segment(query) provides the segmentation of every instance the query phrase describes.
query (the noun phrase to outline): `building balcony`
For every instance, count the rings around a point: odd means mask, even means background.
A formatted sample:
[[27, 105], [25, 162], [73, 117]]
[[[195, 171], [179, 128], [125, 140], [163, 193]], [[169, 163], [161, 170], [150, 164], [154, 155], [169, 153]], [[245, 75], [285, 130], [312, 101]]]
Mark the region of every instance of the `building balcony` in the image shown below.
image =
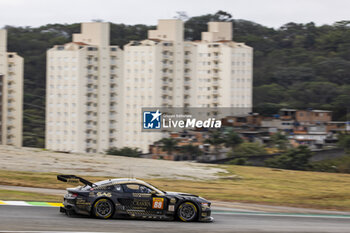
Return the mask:
[[87, 98], [87, 102], [90, 103], [94, 103], [98, 100], [96, 98], [92, 96], [88, 96]]
[[113, 92], [117, 92], [117, 88], [110, 88], [110, 91]]
[[167, 51], [167, 53], [168, 53], [173, 50], [173, 46], [163, 46], [163, 51]]
[[6, 113], [8, 114], [7, 115], [10, 117], [14, 117], [15, 116], [14, 111], [10, 111]]
[[117, 84], [117, 79], [115, 78], [111, 78], [110, 81], [111, 84]]
[[167, 72], [163, 72], [162, 75], [163, 79], [167, 79], [170, 75], [171, 74]]
[[9, 145], [13, 145], [14, 144], [14, 140], [11, 139], [7, 139], [6, 143], [7, 142], [6, 144]]
[[115, 96], [111, 97], [110, 98], [110, 102], [117, 102], [117, 97]]
[[218, 73], [214, 73], [213, 75], [213, 79], [214, 81], [218, 81], [220, 78]]
[[12, 103], [8, 103], [7, 107], [8, 105], [8, 110], [10, 111], [15, 109], [15, 105]]
[[114, 112], [115, 111], [117, 110], [117, 107], [113, 105], [111, 106], [110, 107], [110, 111]]
[[218, 95], [219, 93], [219, 91], [218, 90], [214, 90], [212, 91], [213, 95]]
[[15, 87], [12, 83], [11, 85], [8, 85], [8, 90], [11, 91], [15, 91]]
[[162, 84], [163, 87], [167, 87], [171, 84], [167, 81], [163, 81]]
[[87, 108], [87, 111], [96, 111], [97, 109], [97, 107], [93, 106], [87, 106], [86, 110]]
[[93, 88], [87, 88], [87, 93], [94, 93], [96, 90]]
[[87, 79], [87, 84], [94, 84], [95, 82], [95, 80], [93, 79]]
[[218, 104], [219, 103], [219, 99], [217, 98], [212, 98], [213, 105], [214, 104]]
[[86, 125], [86, 129], [91, 130], [94, 128], [94, 125]]
[[162, 104], [172, 105], [170, 104], [172, 104], [172, 100], [171, 100], [167, 98], [163, 98], [162, 100]]
[[89, 121], [91, 121], [95, 119], [95, 116], [91, 115], [87, 115], [87, 118], [85, 118]]

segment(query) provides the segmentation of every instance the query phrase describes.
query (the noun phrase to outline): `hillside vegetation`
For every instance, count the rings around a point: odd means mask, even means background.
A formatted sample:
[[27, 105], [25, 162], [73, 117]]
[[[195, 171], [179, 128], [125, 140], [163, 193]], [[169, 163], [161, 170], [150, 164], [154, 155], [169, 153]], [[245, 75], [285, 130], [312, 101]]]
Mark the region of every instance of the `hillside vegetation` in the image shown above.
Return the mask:
[[[200, 40], [200, 33], [207, 30], [207, 22], [212, 21], [233, 21], [233, 40], [245, 43], [254, 48], [254, 101], [255, 111], [268, 115], [274, 113], [280, 108], [284, 107], [329, 109], [335, 111], [335, 117], [340, 120], [345, 120], [347, 112], [345, 108], [350, 105], [350, 21], [343, 21], [328, 25], [317, 26], [312, 22], [305, 24], [288, 23], [277, 29], [269, 28], [259, 24], [245, 20], [235, 19], [228, 13], [220, 11], [215, 14], [210, 14], [188, 18], [184, 17], [185, 23], [185, 39], [190, 40]], [[18, 52], [25, 59], [24, 108], [24, 146], [39, 147], [44, 147], [45, 93], [46, 50], [57, 44], [62, 44], [71, 41], [71, 34], [80, 32], [80, 24], [50, 24], [35, 28], [7, 26], [8, 34], [8, 51]], [[122, 46], [132, 40], [141, 40], [146, 38], [148, 30], [156, 27], [144, 25], [128, 25], [111, 23], [111, 44]]]

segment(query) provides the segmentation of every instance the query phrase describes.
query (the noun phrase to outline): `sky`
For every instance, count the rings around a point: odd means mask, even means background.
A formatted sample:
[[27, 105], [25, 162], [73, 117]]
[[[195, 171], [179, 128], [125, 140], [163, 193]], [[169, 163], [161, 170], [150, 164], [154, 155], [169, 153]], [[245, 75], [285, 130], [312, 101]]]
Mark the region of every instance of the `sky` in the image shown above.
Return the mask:
[[219, 10], [223, 10], [232, 14], [234, 19], [243, 19], [252, 21], [261, 24], [265, 26], [277, 28], [289, 22], [304, 23], [313, 22], [319, 25], [328, 24], [332, 24], [337, 21], [346, 20], [350, 20], [350, 0], [146, 0], [35, 0], [0, 0], [0, 29], [6, 25], [17, 26], [32, 26], [34, 27], [51, 23], [72, 23], [89, 22], [95, 19], [116, 23], [156, 25], [158, 19], [166, 19], [173, 18], [178, 11], [184, 11], [191, 17], [210, 13], [214, 13]]

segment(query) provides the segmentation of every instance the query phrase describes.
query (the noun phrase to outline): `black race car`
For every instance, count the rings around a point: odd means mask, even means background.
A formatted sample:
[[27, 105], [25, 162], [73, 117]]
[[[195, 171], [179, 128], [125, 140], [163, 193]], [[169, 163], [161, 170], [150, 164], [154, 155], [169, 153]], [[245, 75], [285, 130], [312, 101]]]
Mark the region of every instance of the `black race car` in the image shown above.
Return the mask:
[[64, 182], [70, 182], [75, 183], [79, 181], [85, 185], [74, 188], [67, 188], [68, 193], [64, 197], [63, 207], [59, 209], [68, 215], [77, 214], [89, 215], [105, 219], [114, 217], [119, 218], [130, 218], [153, 219], [170, 220], [179, 219], [184, 222], [195, 221], [212, 221], [210, 205], [212, 204], [205, 199], [195, 195], [183, 193], [170, 192], [162, 191], [151, 185], [141, 180], [124, 178], [122, 179], [114, 179], [106, 180], [95, 183], [90, 182], [80, 177], [73, 175], [58, 175], [57, 179]]

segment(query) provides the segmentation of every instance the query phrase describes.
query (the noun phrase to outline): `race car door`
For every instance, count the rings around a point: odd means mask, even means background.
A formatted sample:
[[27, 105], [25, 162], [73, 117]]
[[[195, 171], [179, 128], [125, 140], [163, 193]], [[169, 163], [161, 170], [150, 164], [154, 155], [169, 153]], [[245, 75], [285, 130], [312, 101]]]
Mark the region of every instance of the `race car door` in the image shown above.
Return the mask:
[[138, 184], [134, 184], [123, 184], [122, 186], [125, 194], [123, 199], [119, 201], [125, 206], [125, 210], [132, 216], [145, 216], [162, 215], [166, 207], [166, 199], [163, 197], [158, 197], [152, 194], [152, 190], [144, 185]]

